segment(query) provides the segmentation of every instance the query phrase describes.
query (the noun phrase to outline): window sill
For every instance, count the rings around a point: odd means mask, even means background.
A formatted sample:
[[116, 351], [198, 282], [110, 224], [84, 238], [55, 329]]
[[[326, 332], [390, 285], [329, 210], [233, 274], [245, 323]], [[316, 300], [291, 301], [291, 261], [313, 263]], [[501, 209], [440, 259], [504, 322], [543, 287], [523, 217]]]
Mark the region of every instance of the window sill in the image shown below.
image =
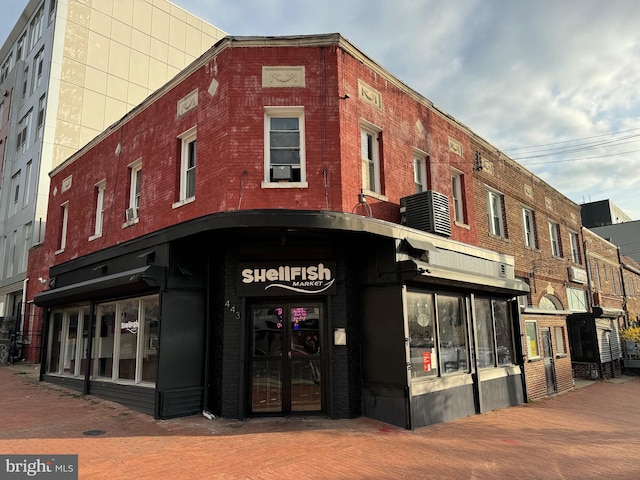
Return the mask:
[[95, 234], [89, 237], [88, 240], [88, 241], [92, 241], [102, 237], [102, 233], [98, 234]]
[[308, 188], [308, 182], [305, 181], [301, 182], [290, 182], [286, 181], [280, 182], [271, 182], [263, 181], [261, 184], [261, 188], [269, 189], [286, 188]]
[[489, 236], [496, 239], [506, 242], [508, 242], [509, 241], [507, 237], [489, 232]]
[[59, 254], [64, 253], [65, 249], [63, 248], [61, 249], [60, 249], [54, 252], [54, 255], [58, 255]]
[[532, 357], [534, 358], [530, 358], [526, 361], [529, 363], [533, 363], [542, 361], [544, 359], [541, 357]]
[[566, 354], [558, 354], [554, 357], [557, 359], [563, 358], [567, 358], [569, 356]]
[[139, 222], [139, 218], [137, 215], [135, 218], [125, 221], [122, 225], [122, 227], [123, 229], [129, 227], [138, 223]]
[[463, 228], [469, 230], [470, 230], [470, 225], [469, 225], [463, 222], [455, 221], [454, 220], [454, 225], [458, 227]]
[[364, 189], [363, 190], [363, 194], [367, 197], [375, 198], [376, 199], [382, 201], [388, 202], [388, 197], [384, 195], [370, 190]]
[[194, 202], [196, 197], [194, 196], [188, 198], [180, 200], [172, 204], [172, 209], [175, 209], [187, 204]]

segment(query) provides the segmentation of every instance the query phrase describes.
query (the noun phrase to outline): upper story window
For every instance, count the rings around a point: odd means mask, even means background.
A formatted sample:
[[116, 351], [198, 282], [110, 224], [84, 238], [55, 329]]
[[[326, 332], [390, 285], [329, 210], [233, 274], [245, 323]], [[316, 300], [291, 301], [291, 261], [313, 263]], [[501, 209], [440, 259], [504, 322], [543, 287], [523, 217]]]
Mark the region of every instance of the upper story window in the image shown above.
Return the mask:
[[367, 124], [361, 126], [361, 146], [362, 172], [363, 190], [378, 194], [382, 194], [380, 166], [380, 137], [381, 131]]
[[32, 87], [32, 91], [34, 91], [40, 86], [42, 82], [42, 78], [44, 63], [44, 46], [36, 55], [34, 59], [33, 77]]
[[138, 218], [139, 212], [141, 190], [142, 170], [142, 159], [138, 159], [129, 165], [130, 176], [129, 199], [128, 208], [126, 214], [126, 220], [131, 221]]
[[562, 250], [560, 241], [559, 228], [559, 224], [553, 221], [549, 221], [549, 228], [551, 247], [553, 257], [562, 257]]
[[23, 60], [26, 54], [26, 32], [22, 34], [17, 43], [17, 52], [16, 57], [17, 61]]
[[413, 161], [414, 181], [415, 193], [419, 193], [427, 190], [426, 158], [426, 156], [420, 153], [414, 152]]
[[25, 169], [24, 188], [23, 201], [23, 205], [27, 205], [30, 199], [31, 188], [32, 164], [32, 159], [26, 165]]
[[55, 253], [60, 253], [64, 251], [66, 246], [66, 241], [68, 222], [68, 202], [64, 202], [60, 207], [60, 219], [59, 230], [58, 245], [58, 249]]
[[12, 196], [11, 211], [12, 215], [18, 211], [20, 194], [20, 181], [21, 171], [19, 171], [11, 177], [11, 184], [10, 191]]
[[105, 198], [106, 184], [106, 180], [102, 180], [95, 185], [95, 218], [94, 233], [90, 240], [102, 236], [103, 230], [104, 214]]
[[31, 22], [30, 27], [31, 29], [30, 46], [32, 48], [40, 38], [42, 34], [43, 30], [43, 23], [44, 5], [41, 5]]
[[180, 144], [180, 153], [179, 190], [179, 197], [177, 202], [173, 204], [173, 208], [175, 208], [195, 200], [196, 182], [196, 143], [197, 131], [195, 126], [178, 137]]
[[43, 136], [44, 118], [45, 112], [45, 108], [46, 94], [39, 99], [37, 114], [36, 138], [40, 140]]
[[306, 172], [305, 143], [305, 132], [304, 111], [303, 107], [265, 107], [264, 134], [265, 155], [263, 187], [273, 188], [302, 187], [307, 187]]
[[579, 240], [578, 233], [574, 232], [569, 233], [570, 238], [571, 252], [573, 262], [579, 264], [581, 263], [581, 258], [579, 244]]
[[454, 220], [459, 223], [466, 223], [464, 214], [463, 187], [464, 186], [462, 173], [454, 170], [451, 174], [452, 193], [453, 203]]
[[12, 67], [13, 58], [11, 52], [9, 55], [2, 64], [0, 68], [0, 83], [2, 83], [7, 77]]
[[18, 122], [17, 135], [16, 150], [18, 154], [22, 153], [27, 150], [28, 144], [28, 139], [30, 127], [31, 110]]
[[537, 247], [535, 226], [534, 213], [531, 209], [523, 208], [522, 210], [523, 218], [523, 222], [524, 236], [525, 246], [531, 248], [535, 248]]
[[489, 232], [494, 235], [501, 237], [506, 237], [503, 215], [504, 203], [502, 194], [493, 190], [487, 190], [487, 209], [489, 224]]
[[29, 69], [27, 66], [24, 70], [23, 75], [23, 81], [21, 93], [21, 100], [23, 103], [27, 96], [27, 93], [29, 89]]

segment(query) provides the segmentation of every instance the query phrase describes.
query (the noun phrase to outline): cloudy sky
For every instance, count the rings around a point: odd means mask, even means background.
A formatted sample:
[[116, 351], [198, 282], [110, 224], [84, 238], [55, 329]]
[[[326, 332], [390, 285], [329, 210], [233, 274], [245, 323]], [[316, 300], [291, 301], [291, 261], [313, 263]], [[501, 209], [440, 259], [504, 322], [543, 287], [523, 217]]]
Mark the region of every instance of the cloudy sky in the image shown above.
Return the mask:
[[[640, 5], [638, 0], [540, 0], [534, 1], [492, 0], [296, 0], [172, 0], [178, 5], [233, 35], [279, 35], [339, 33], [404, 82], [577, 203], [610, 199], [634, 219], [640, 219]], [[0, 39], [5, 39], [28, 0], [3, 1], [3, 14], [0, 19]]]

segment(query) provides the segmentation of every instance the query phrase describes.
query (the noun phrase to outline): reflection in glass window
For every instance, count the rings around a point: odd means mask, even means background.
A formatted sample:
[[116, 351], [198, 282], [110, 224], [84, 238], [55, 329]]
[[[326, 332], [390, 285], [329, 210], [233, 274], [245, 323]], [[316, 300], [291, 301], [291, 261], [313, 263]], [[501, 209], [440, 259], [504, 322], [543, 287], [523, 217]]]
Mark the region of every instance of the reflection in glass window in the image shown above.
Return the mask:
[[113, 353], [115, 334], [115, 330], [116, 304], [105, 304], [100, 306], [98, 317], [98, 323], [96, 331], [96, 354], [94, 376], [111, 378], [113, 370]]
[[467, 339], [465, 325], [463, 302], [463, 298], [452, 296], [438, 295], [437, 301], [438, 328], [440, 352], [440, 362], [442, 366], [444, 374], [468, 370], [467, 347]]
[[121, 302], [120, 307], [119, 327], [120, 331], [120, 341], [118, 371], [118, 379], [135, 380], [137, 352], [137, 346], [139, 326], [138, 307], [138, 299]]
[[411, 376], [415, 378], [418, 377], [433, 376], [437, 375], [438, 365], [435, 341], [435, 317], [433, 295], [425, 293], [407, 292], [406, 298], [407, 302], [407, 316], [410, 341], [411, 368]]
[[48, 369], [46, 370], [50, 373], [58, 373], [60, 362], [60, 358], [62, 343], [63, 312], [54, 312], [53, 318], [50, 341]]
[[537, 323], [532, 321], [525, 322], [526, 330], [527, 352], [529, 358], [535, 358], [540, 356], [538, 344], [537, 327]]
[[65, 358], [63, 372], [65, 374], [75, 375], [77, 336], [78, 330], [78, 313], [70, 314], [65, 353]]
[[141, 380], [144, 382], [156, 382], [159, 341], [159, 301], [158, 297], [153, 297], [148, 299], [143, 300], [144, 322], [143, 352], [142, 361], [142, 376]]
[[506, 365], [513, 364], [515, 359], [514, 354], [512, 324], [508, 302], [503, 300], [492, 300], [495, 323], [495, 328], [496, 342], [498, 365]]
[[495, 366], [495, 357], [493, 331], [493, 321], [491, 307], [491, 301], [488, 299], [475, 298], [476, 327], [478, 352], [478, 363], [480, 368], [491, 367]]

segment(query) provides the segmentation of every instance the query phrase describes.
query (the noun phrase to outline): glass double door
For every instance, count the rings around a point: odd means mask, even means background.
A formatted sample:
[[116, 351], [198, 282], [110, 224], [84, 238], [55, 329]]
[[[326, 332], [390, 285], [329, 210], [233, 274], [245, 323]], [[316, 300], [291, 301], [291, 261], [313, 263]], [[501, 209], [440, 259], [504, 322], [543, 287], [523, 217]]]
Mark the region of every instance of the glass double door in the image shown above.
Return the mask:
[[321, 343], [322, 336], [323, 312], [322, 304], [301, 302], [256, 303], [250, 307], [251, 325], [250, 407], [253, 414], [284, 414], [300, 412], [319, 412], [323, 410], [322, 391], [323, 378], [321, 353], [323, 349]]

